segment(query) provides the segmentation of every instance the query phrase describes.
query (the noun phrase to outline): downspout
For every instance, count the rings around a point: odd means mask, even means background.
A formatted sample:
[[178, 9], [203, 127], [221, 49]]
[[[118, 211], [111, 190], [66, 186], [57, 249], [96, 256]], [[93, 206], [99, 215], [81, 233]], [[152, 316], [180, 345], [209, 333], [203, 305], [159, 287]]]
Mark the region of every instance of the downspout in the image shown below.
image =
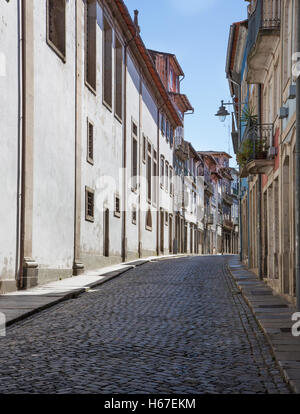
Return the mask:
[[154, 179], [156, 180], [156, 187], [157, 195], [156, 193], [157, 205], [157, 209], [156, 216], [157, 214], [156, 227], [156, 251], [158, 257], [160, 254], [160, 235], [159, 237], [160, 231], [160, 179], [159, 181], [160, 173], [160, 167], [161, 169], [160, 160], [160, 109], [165, 105], [161, 105], [163, 106], [159, 108], [157, 108], [157, 162], [157, 175]]
[[[139, 166], [139, 181], [138, 202], [138, 255], [140, 259], [142, 257], [141, 234], [141, 166], [142, 162], [141, 162], [143, 155], [143, 153], [141, 158], [141, 150], [143, 150], [142, 146], [141, 144], [143, 139], [142, 134], [141, 121], [142, 123], [142, 72], [140, 67], [139, 72], [139, 126], [139, 158], [138, 162]], [[148, 149], [146, 145], [145, 151], [146, 163], [147, 161], [148, 153]]]
[[17, 10], [18, 30], [18, 153], [17, 182], [17, 197], [16, 232], [16, 252], [15, 275], [15, 279], [19, 285], [19, 281], [21, 270], [20, 252], [21, 248], [20, 219], [21, 219], [20, 212], [20, 208], [22, 204], [21, 179], [22, 179], [21, 172], [21, 162], [22, 140], [22, 121], [23, 123], [22, 114], [22, 65], [21, 61], [22, 57], [21, 55], [23, 46], [22, 45], [22, 40], [21, 5], [21, 0], [18, 0]]
[[[257, 201], [258, 221], [258, 241], [257, 245], [258, 253], [258, 275], [260, 280], [263, 280], [262, 263], [262, 209], [262, 178], [260, 174], [259, 173], [258, 180], [258, 197]], [[258, 124], [260, 125], [262, 120], [261, 117], [261, 99], [262, 89], [261, 84], [258, 84]]]
[[78, 9], [80, 6], [77, 0], [75, 2], [75, 78], [74, 91], [75, 95], [74, 110], [74, 122], [75, 142], [74, 155], [75, 153], [74, 166], [75, 176], [74, 185], [74, 224], [73, 269], [73, 275], [76, 276], [83, 273], [84, 269], [84, 264], [80, 262], [80, 243], [81, 221], [81, 134], [81, 130], [79, 122], [81, 122], [81, 103], [79, 94], [80, 90], [81, 74], [80, 67], [78, 63], [78, 51], [81, 45], [81, 40], [78, 32], [80, 27], [79, 22], [80, 17]]
[[[127, 189], [126, 184], [127, 172], [126, 168], [127, 162], [126, 152], [127, 146], [127, 127], [126, 129], [127, 123], [127, 109], [126, 105], [127, 99], [127, 86], [126, 88], [127, 80], [127, 55], [128, 43], [124, 47], [124, 71], [123, 100], [123, 209], [122, 216], [123, 214], [122, 229], [122, 261], [125, 262], [127, 254], [126, 250], [126, 197]], [[134, 38], [130, 39], [133, 40]]]
[[[239, 192], [238, 196], [239, 200], [239, 235], [240, 255], [240, 260], [242, 263], [243, 259], [243, 230], [242, 209], [242, 181], [243, 180], [239, 179]], [[239, 145], [241, 142], [241, 107], [238, 112], [239, 116], [238, 117], [238, 139]], [[234, 84], [238, 86], [238, 98], [240, 105], [241, 103], [241, 84], [237, 82], [232, 79], [227, 74], [227, 78]]]
[[[296, 83], [296, 133], [295, 156], [296, 160], [295, 179], [295, 261], [296, 283], [297, 310], [300, 311], [300, 76], [298, 75]], [[298, 1], [297, 24], [297, 47], [296, 49], [299, 53], [300, 49], [300, 5]]]
[[18, 288], [21, 289], [24, 287], [24, 254], [25, 248], [24, 244], [25, 240], [25, 205], [26, 187], [25, 183], [26, 161], [26, 93], [26, 22], [25, 15], [26, 11], [25, 7], [25, 0], [22, 0], [21, 13], [21, 22], [22, 44], [21, 60], [22, 70], [22, 126], [21, 131], [22, 137], [21, 142], [22, 140], [21, 163], [22, 163], [21, 170], [21, 203], [20, 226], [20, 267], [18, 284]]

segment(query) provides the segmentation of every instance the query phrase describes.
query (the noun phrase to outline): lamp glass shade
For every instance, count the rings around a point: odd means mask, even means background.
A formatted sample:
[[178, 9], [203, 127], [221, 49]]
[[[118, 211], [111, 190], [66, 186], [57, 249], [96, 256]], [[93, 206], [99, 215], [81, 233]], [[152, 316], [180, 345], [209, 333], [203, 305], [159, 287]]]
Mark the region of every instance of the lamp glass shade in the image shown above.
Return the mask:
[[229, 112], [228, 112], [223, 104], [223, 100], [221, 105], [218, 111], [215, 115], [215, 116], [219, 117], [220, 121], [223, 122], [225, 121], [226, 117], [230, 115]]

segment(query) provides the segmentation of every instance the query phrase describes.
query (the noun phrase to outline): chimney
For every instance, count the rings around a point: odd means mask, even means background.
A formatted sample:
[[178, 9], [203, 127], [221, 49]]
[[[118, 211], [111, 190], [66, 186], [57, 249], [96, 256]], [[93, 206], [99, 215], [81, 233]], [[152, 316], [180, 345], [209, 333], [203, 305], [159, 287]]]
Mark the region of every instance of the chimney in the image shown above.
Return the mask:
[[139, 12], [138, 10], [134, 10], [134, 24], [136, 28], [137, 33], [140, 33], [140, 27], [138, 23], [138, 16]]

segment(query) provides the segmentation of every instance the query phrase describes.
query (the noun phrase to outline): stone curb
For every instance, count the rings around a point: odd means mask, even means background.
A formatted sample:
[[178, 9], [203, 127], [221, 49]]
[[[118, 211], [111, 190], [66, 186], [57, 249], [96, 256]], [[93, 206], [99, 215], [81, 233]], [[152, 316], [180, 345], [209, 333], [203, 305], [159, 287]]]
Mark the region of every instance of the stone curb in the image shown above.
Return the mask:
[[[167, 260], [189, 257], [189, 255], [178, 255], [174, 256], [162, 256], [147, 258], [129, 262], [130, 263], [120, 263], [126, 267], [117, 270], [111, 271], [101, 275], [105, 277], [100, 280], [93, 282], [87, 284], [82, 287], [68, 291], [65, 294], [61, 293], [59, 297], [55, 296], [48, 303], [37, 306], [35, 308], [25, 311], [19, 315], [11, 319], [6, 322], [6, 327], [9, 327], [14, 324], [28, 318], [49, 308], [65, 301], [79, 297], [82, 294], [93, 288], [101, 285], [113, 279], [122, 275], [130, 270], [143, 265], [150, 262], [157, 262]], [[55, 292], [49, 296], [45, 295], [37, 295], [34, 297], [41, 297], [48, 298], [55, 294]], [[1, 307], [1, 295], [0, 298], [0, 310], [2, 310]], [[20, 299], [23, 297], [19, 295]]]
[[[283, 377], [293, 393], [300, 394], [300, 338], [295, 339], [292, 335], [288, 337], [281, 332], [281, 329], [286, 329], [286, 334], [290, 329], [291, 319], [286, 316], [293, 313], [297, 310], [285, 299], [272, 290], [265, 282], [260, 280], [254, 273], [250, 271], [239, 261], [237, 262], [235, 258], [231, 258], [227, 264], [227, 268], [236, 286], [241, 293], [245, 301], [249, 307], [259, 327], [262, 331], [267, 340], [274, 358]], [[239, 279], [237, 272], [244, 272], [242, 278], [247, 279], [247, 281]], [[257, 306], [261, 307], [261, 311], [262, 315], [258, 315]], [[279, 328], [284, 324], [287, 328]], [[250, 293], [251, 288], [254, 295]], [[238, 262], [240, 266], [235, 266]], [[275, 309], [281, 309], [285, 309], [284, 311]], [[283, 312], [281, 317], [279, 312]], [[265, 308], [265, 314], [262, 313]], [[239, 267], [238, 271], [235, 268]]]

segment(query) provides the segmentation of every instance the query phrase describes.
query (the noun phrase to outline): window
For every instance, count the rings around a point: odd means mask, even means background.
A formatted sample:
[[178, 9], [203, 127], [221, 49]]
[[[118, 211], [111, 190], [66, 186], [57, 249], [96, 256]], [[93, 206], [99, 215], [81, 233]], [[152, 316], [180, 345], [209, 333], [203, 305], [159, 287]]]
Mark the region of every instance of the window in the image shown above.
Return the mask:
[[151, 202], [152, 188], [151, 184], [152, 178], [152, 165], [151, 148], [151, 144], [148, 144], [147, 159], [147, 198], [148, 202]]
[[153, 156], [153, 203], [156, 204], [157, 202], [157, 177], [158, 173], [157, 166], [157, 153], [154, 149]]
[[173, 196], [173, 169], [174, 168], [170, 167], [169, 175], [170, 181], [170, 196]]
[[170, 125], [168, 119], [166, 122], [166, 138], [167, 142], [169, 142], [170, 136]]
[[286, 2], [284, 10], [283, 33], [283, 62], [285, 62], [283, 69], [283, 90], [286, 86], [289, 78], [291, 74], [291, 56], [292, 50], [291, 52], [292, 46], [292, 19], [293, 21], [292, 12], [292, 1], [290, 0]]
[[165, 163], [164, 158], [165, 157], [161, 156], [161, 169], [160, 184], [160, 185], [162, 189], [164, 185], [164, 173]]
[[96, 4], [96, 0], [88, 0], [85, 6], [86, 22], [85, 36], [86, 40], [86, 54], [85, 59], [86, 67], [85, 78], [86, 82], [92, 89], [94, 92], [96, 89], [96, 20], [97, 16], [96, 15], [97, 11]]
[[165, 188], [167, 192], [169, 189], [169, 164], [166, 160], [165, 171]]
[[165, 134], [165, 118], [164, 114], [161, 114], [161, 131], [164, 136]]
[[143, 134], [143, 146], [142, 150], [143, 156], [143, 161], [145, 164], [146, 160], [146, 154], [147, 140], [145, 136]]
[[120, 198], [117, 194], [115, 197], [115, 205], [114, 216], [118, 218], [120, 218], [121, 217], [121, 213]]
[[107, 207], [104, 211], [103, 224], [103, 254], [105, 257], [109, 257], [110, 253], [110, 212], [108, 208]]
[[165, 212], [165, 225], [168, 226], [169, 216], [168, 212]]
[[112, 30], [106, 19], [104, 18], [103, 49], [103, 66], [104, 64], [103, 71], [103, 99], [105, 104], [111, 109], [112, 107]]
[[122, 110], [123, 108], [122, 101], [123, 93], [122, 95], [123, 89], [123, 49], [121, 44], [117, 37], [116, 39], [115, 46], [115, 114], [121, 121], [122, 119]]
[[88, 187], [86, 187], [85, 195], [86, 193], [85, 202], [85, 218], [87, 221], [94, 222], [94, 194], [95, 194], [94, 190], [93, 190]]
[[93, 165], [94, 163], [94, 127], [92, 123], [88, 120], [87, 123], [87, 162], [88, 162]]
[[137, 131], [137, 126], [133, 121], [132, 123], [132, 191], [136, 191], [137, 187], [137, 183], [138, 165], [138, 150]]
[[170, 126], [170, 147], [173, 147], [174, 137], [174, 130], [172, 126]]
[[136, 225], [137, 219], [137, 213], [136, 208], [137, 207], [133, 206], [132, 211], [132, 224]]
[[66, 53], [66, 4], [65, 0], [47, 0], [47, 42], [59, 56], [65, 61]]
[[152, 216], [150, 208], [147, 212], [146, 217], [146, 229], [150, 231], [152, 231]]

